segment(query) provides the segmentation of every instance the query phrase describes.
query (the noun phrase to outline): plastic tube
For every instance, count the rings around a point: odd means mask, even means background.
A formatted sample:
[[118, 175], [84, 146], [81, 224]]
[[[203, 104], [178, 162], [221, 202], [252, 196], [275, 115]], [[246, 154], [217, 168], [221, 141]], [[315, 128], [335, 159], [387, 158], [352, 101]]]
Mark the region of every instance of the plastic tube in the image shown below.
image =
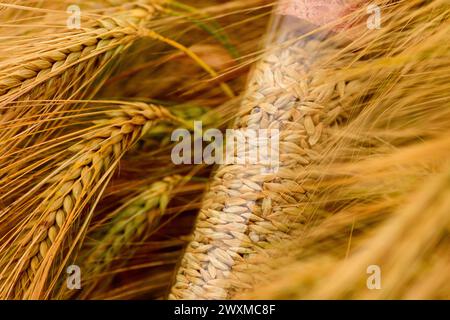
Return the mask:
[[[345, 95], [345, 83], [340, 83], [327, 76], [326, 70], [327, 60], [341, 45], [335, 41], [329, 41], [328, 36], [342, 27], [337, 23], [332, 27], [317, 32], [317, 27], [332, 22], [349, 11], [349, 7], [340, 7], [334, 0], [308, 11], [300, 10], [301, 6], [313, 2], [292, 0], [279, 5], [273, 18], [266, 42], [266, 52], [252, 72], [240, 113], [234, 127], [237, 136], [247, 141], [245, 151], [227, 148], [227, 155], [237, 161], [218, 167], [199, 214], [192, 241], [187, 248], [179, 269], [169, 299], [230, 299], [238, 292], [251, 288], [253, 283], [264, 276], [264, 266], [249, 267], [252, 256], [278, 242], [290, 238], [290, 230], [310, 218], [302, 209], [309, 198], [307, 167], [321, 158], [323, 149], [322, 143], [327, 133], [327, 128], [335, 123], [342, 110], [340, 104]], [[245, 154], [245, 163], [241, 160]]]

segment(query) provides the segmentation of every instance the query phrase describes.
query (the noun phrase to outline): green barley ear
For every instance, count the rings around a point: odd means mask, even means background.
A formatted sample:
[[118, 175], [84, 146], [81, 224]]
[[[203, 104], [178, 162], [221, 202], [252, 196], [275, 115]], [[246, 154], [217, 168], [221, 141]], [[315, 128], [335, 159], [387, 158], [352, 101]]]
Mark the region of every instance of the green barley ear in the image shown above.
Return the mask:
[[169, 197], [168, 194], [164, 194], [161, 196], [160, 203], [160, 209], [162, 213], [164, 213], [167, 207], [169, 201]]
[[82, 268], [85, 272], [89, 280], [82, 293], [83, 297], [87, 297], [99, 284], [99, 280], [104, 273], [110, 269], [113, 263], [117, 266], [118, 260], [131, 255], [133, 251], [132, 244], [144, 240], [146, 235], [156, 229], [161, 218], [165, 214], [167, 206], [173, 194], [173, 190], [184, 181], [181, 176], [175, 175], [154, 183], [135, 198], [118, 209], [113, 220], [94, 235], [95, 240], [95, 244], [88, 252], [87, 257], [83, 258], [84, 263]]

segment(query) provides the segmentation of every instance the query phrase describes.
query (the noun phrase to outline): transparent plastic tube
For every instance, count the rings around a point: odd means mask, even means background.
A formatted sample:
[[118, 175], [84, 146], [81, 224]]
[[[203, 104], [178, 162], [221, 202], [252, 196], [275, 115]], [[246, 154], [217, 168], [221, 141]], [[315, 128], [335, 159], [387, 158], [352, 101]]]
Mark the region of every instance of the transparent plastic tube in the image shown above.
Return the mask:
[[309, 219], [302, 211], [303, 204], [307, 202], [309, 192], [305, 178], [308, 166], [321, 158], [322, 142], [326, 135], [327, 128], [335, 122], [341, 113], [340, 103], [345, 94], [345, 83], [337, 83], [328, 77], [326, 66], [330, 63], [327, 59], [339, 48], [340, 43], [329, 39], [332, 29], [311, 32], [320, 26], [347, 12], [348, 8], [326, 6], [328, 18], [320, 15], [321, 8], [314, 8], [314, 12], [297, 14], [297, 4], [311, 2], [295, 0], [281, 3], [273, 17], [266, 43], [266, 52], [252, 72], [240, 113], [233, 128], [237, 136], [247, 141], [247, 148], [227, 149], [227, 156], [237, 161], [223, 164], [216, 170], [209, 191], [206, 195], [197, 222], [192, 241], [187, 248], [179, 269], [169, 299], [228, 299], [245, 290], [251, 288], [253, 283], [263, 278], [267, 268], [252, 261], [252, 257], [274, 244], [290, 237], [290, 230]]

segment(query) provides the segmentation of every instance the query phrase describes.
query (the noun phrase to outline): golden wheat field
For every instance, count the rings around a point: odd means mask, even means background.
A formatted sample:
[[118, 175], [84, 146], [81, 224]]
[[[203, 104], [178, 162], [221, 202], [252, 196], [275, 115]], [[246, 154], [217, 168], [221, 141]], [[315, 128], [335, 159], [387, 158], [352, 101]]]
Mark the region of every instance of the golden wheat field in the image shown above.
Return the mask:
[[43, 0], [0, 0], [0, 300], [133, 300], [154, 299], [221, 300], [450, 299], [450, 1], [444, 0]]

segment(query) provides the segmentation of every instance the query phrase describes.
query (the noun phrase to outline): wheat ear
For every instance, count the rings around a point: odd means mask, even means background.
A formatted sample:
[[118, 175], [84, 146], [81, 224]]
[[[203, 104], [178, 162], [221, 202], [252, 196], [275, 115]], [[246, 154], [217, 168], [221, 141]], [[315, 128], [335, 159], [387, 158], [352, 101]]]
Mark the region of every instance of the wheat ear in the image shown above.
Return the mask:
[[[35, 50], [21, 56], [21, 60], [9, 59], [0, 64], [0, 125], [4, 128], [0, 132], [0, 148], [4, 157], [1, 162], [5, 165], [14, 161], [14, 157], [8, 157], [11, 151], [15, 148], [25, 139], [29, 140], [32, 134], [42, 129], [53, 130], [54, 126], [38, 124], [30, 128], [23, 124], [28, 120], [35, 121], [39, 118], [45, 118], [48, 113], [67, 109], [68, 105], [54, 100], [80, 99], [88, 98], [96, 92], [103, 82], [90, 86], [95, 80], [106, 78], [106, 72], [111, 72], [109, 65], [139, 37], [139, 31], [143, 24], [151, 19], [157, 13], [155, 8], [149, 6], [144, 8], [138, 7], [88, 23], [83, 30], [59, 33], [52, 41], [42, 40], [45, 45], [39, 52]], [[32, 102], [37, 100], [46, 101], [37, 104]], [[39, 43], [39, 37], [32, 40]], [[27, 135], [22, 134], [27, 131]], [[21, 49], [20, 45], [17, 50]]]
[[26, 54], [22, 58], [19, 65], [17, 60], [11, 59], [1, 64], [3, 69], [0, 79], [0, 94], [2, 98], [1, 102], [16, 100], [21, 97], [26, 100], [38, 97], [51, 98], [61, 83], [74, 86], [72, 77], [76, 71], [92, 74], [85, 69], [95, 69], [104, 64], [118, 51], [122, 51], [138, 37], [139, 29], [155, 15], [156, 9], [150, 6], [144, 8], [136, 7], [111, 16], [106, 16], [87, 24], [83, 29], [59, 34], [56, 39], [45, 44], [45, 50]]
[[10, 297], [14, 288], [15, 297], [28, 298], [35, 298], [40, 297], [40, 290], [49, 276], [51, 263], [59, 250], [66, 235], [82, 213], [83, 209], [89, 204], [93, 194], [98, 193], [98, 189], [105, 184], [124, 153], [150, 128], [158, 121], [165, 120], [179, 121], [162, 107], [137, 103], [123, 106], [120, 110], [108, 112], [114, 117], [95, 122], [103, 127], [99, 130], [95, 130], [83, 137], [81, 142], [74, 145], [71, 150], [75, 154], [51, 180], [59, 183], [49, 186], [46, 199], [34, 210], [33, 215], [37, 219], [31, 219], [26, 228], [26, 235], [19, 240], [14, 260], [17, 264], [9, 263], [2, 273], [1, 279], [6, 272], [8, 281], [3, 283], [0, 290], [2, 297]]

